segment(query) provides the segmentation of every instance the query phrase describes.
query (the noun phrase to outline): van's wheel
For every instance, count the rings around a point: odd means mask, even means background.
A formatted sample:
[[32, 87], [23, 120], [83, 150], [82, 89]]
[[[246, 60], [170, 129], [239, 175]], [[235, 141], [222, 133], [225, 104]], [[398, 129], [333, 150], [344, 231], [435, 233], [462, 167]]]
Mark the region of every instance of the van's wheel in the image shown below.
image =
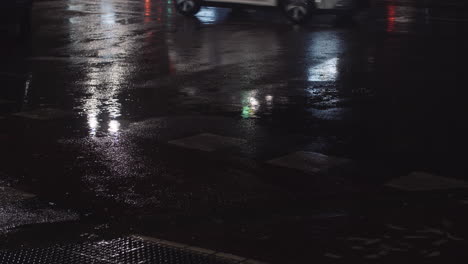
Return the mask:
[[306, 22], [310, 17], [312, 13], [314, 5], [313, 6], [313, 1], [309, 0], [283, 0], [280, 6], [282, 10], [288, 19], [292, 22], [296, 24], [302, 24]]
[[176, 10], [181, 14], [187, 16], [192, 16], [199, 12], [199, 11], [201, 7], [201, 0], [176, 0], [175, 3]]

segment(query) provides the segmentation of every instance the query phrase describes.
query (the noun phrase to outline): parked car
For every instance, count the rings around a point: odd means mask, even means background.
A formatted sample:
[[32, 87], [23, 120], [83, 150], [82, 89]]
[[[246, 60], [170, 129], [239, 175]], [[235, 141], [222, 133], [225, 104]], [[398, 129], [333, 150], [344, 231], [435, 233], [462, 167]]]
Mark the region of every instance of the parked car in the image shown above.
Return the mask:
[[281, 9], [288, 19], [297, 24], [304, 23], [315, 13], [334, 13], [341, 14], [348, 17], [361, 8], [369, 6], [369, 0], [175, 0], [175, 6], [178, 12], [187, 16], [192, 16], [196, 14], [202, 6], [227, 7], [235, 8], [248, 6], [267, 7], [276, 7]]
[[31, 29], [31, 13], [33, 1], [31, 0], [0, 0], [0, 25], [5, 26], [15, 26], [19, 35], [23, 36], [29, 33]]

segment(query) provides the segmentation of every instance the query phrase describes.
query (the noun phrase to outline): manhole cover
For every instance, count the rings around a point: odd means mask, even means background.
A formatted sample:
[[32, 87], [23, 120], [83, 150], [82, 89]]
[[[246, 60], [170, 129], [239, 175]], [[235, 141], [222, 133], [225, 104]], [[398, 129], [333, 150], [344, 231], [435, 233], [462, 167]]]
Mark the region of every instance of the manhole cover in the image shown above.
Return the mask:
[[0, 251], [0, 264], [37, 264], [41, 263], [54, 264], [82, 264], [86, 263], [101, 264], [105, 263], [110, 264], [116, 263], [123, 264], [154, 264], [158, 263], [173, 264], [198, 264], [218, 264], [251, 263], [244, 259], [235, 256], [231, 257], [227, 254], [221, 254], [208, 250], [198, 250], [185, 246], [174, 245], [167, 242], [156, 240], [150, 240], [139, 237], [126, 237], [112, 240], [90, 243], [67, 245], [59, 245], [51, 247], [41, 248], [32, 248], [13, 251]]

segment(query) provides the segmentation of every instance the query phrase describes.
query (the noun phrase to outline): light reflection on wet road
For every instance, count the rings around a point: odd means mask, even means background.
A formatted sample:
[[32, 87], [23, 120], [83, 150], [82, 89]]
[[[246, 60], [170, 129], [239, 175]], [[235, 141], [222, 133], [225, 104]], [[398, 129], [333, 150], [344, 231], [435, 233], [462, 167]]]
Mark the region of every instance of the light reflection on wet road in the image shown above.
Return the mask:
[[[39, 195], [62, 203], [92, 217], [112, 216], [119, 232], [129, 226], [141, 231], [187, 238], [185, 232], [194, 232], [194, 240], [212, 246], [210, 239], [222, 233], [229, 237], [221, 246], [232, 249], [246, 241], [241, 250], [252, 253], [248, 246], [258, 244], [258, 237], [267, 237], [259, 250], [268, 260], [278, 257], [271, 247], [276, 242], [293, 238], [303, 245], [318, 237], [330, 237], [328, 232], [347, 221], [338, 220], [329, 225], [314, 219], [327, 210], [378, 218], [366, 198], [348, 205], [349, 194], [371, 192], [387, 180], [414, 170], [426, 170], [460, 178], [460, 157], [454, 154], [464, 137], [461, 123], [463, 106], [455, 92], [464, 83], [463, 60], [466, 43], [460, 36], [468, 27], [467, 19], [453, 8], [420, 7], [412, 1], [377, 1], [371, 10], [359, 15], [355, 26], [335, 27], [333, 16], [317, 16], [304, 28], [290, 26], [277, 11], [261, 11], [231, 12], [227, 9], [205, 8], [192, 20], [177, 15], [171, 1], [147, 0], [68, 0], [64, 1], [37, 1], [34, 12], [34, 32], [30, 41], [20, 47], [10, 40], [1, 44], [0, 79], [5, 88], [0, 95], [0, 142], [6, 146], [0, 150], [3, 163], [0, 170]], [[356, 160], [357, 164], [353, 171], [325, 177], [306, 177], [299, 172], [267, 167], [264, 162], [297, 151], [312, 151]], [[243, 139], [248, 143], [218, 151], [213, 155], [168, 146], [168, 141], [200, 134], [208, 133]], [[17, 112], [34, 111], [45, 108], [66, 111], [62, 118], [54, 118], [53, 111], [46, 111], [41, 121], [11, 116]], [[336, 195], [342, 199], [337, 205], [316, 198]], [[291, 233], [277, 228], [285, 222], [291, 224]], [[398, 219], [398, 209], [392, 208], [389, 219]], [[307, 251], [293, 252], [298, 263]], [[190, 231], [192, 222], [200, 223], [196, 231]], [[311, 221], [319, 226], [318, 231], [308, 227]], [[440, 222], [438, 217], [427, 217], [429, 222]]]

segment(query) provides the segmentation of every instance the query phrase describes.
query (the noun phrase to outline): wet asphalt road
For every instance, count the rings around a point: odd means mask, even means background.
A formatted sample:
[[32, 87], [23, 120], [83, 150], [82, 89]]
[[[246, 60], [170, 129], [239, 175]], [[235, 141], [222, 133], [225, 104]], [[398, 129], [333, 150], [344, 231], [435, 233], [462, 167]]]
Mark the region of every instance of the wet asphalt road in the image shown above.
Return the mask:
[[[0, 54], [0, 187], [10, 186], [37, 195], [25, 202], [10, 198], [17, 194], [8, 187], [2, 196], [1, 212], [2, 248], [119, 236], [123, 234], [143, 234], [234, 253], [275, 263], [307, 263], [311, 260], [382, 258], [391, 262], [402, 258], [430, 260], [453, 256], [467, 257], [463, 249], [466, 245], [466, 195], [458, 190], [418, 193], [398, 192], [384, 186], [386, 182], [414, 171], [423, 171], [448, 177], [466, 179], [466, 164], [464, 160], [466, 99], [459, 95], [468, 78], [465, 70], [468, 24], [467, 7], [460, 1], [376, 1], [369, 10], [358, 15], [352, 25], [336, 26], [333, 16], [317, 16], [305, 27], [292, 27], [276, 10], [232, 12], [228, 9], [204, 8], [195, 19], [183, 18], [176, 13], [170, 2], [151, 0], [37, 1], [33, 13], [33, 35], [19, 45], [9, 30], [3, 30]], [[352, 160], [352, 165], [315, 174], [273, 166], [268, 161], [298, 151], [310, 151]], [[174, 140], [200, 134], [207, 133], [238, 139], [232, 147], [207, 152], [168, 144]]]

